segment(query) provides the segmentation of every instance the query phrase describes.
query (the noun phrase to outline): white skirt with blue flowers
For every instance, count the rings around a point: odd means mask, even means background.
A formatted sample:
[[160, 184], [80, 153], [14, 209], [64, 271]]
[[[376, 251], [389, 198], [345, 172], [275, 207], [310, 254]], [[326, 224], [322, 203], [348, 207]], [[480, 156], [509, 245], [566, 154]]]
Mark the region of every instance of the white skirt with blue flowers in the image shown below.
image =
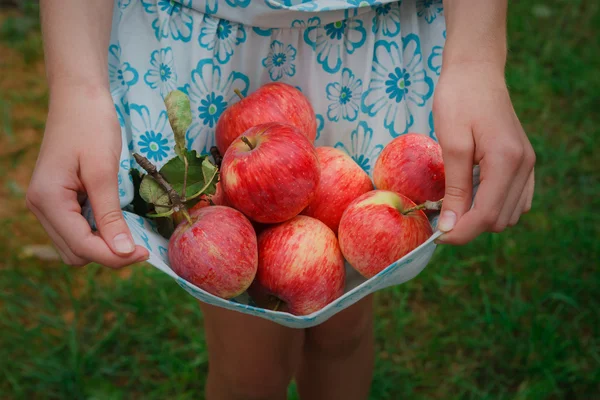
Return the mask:
[[348, 152], [363, 169], [370, 173], [383, 146], [396, 137], [410, 131], [435, 137], [431, 110], [434, 88], [440, 72], [445, 33], [442, 0], [375, 1], [371, 0], [179, 0], [116, 0], [109, 56], [109, 71], [111, 91], [122, 129], [123, 141], [119, 186], [122, 207], [130, 204], [133, 198], [133, 189], [128, 170], [136, 165], [130, 154], [137, 151], [160, 166], [175, 154], [173, 137], [162, 99], [173, 89], [185, 90], [191, 100], [193, 121], [186, 135], [188, 147], [206, 153], [214, 144], [214, 126], [225, 108], [239, 99], [233, 89], [239, 89], [245, 96], [269, 81], [285, 82], [297, 87], [309, 98], [317, 115], [318, 124], [317, 145], [335, 146]]

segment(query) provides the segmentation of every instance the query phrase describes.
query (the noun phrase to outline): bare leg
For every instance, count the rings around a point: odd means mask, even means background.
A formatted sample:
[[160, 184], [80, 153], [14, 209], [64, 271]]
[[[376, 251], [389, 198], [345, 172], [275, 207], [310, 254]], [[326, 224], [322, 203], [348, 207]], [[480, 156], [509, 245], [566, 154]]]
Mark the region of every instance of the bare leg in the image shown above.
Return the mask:
[[301, 367], [297, 376], [298, 390], [302, 399], [310, 400], [333, 399], [356, 400], [367, 400], [371, 384], [374, 359], [372, 295], [364, 299], [336, 315], [321, 325], [307, 330], [304, 342], [304, 351]]
[[205, 332], [209, 355], [209, 372], [206, 387], [206, 400], [285, 400], [288, 385], [299, 365], [302, 349], [304, 331], [287, 328], [263, 319], [201, 303], [204, 319]]

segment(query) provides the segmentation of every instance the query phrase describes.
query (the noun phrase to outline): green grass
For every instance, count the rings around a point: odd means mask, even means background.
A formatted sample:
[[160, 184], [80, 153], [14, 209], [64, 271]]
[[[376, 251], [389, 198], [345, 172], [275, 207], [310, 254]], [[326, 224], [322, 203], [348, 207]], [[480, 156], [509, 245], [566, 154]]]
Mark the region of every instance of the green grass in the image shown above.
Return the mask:
[[[509, 22], [510, 52], [507, 76], [515, 106], [538, 154], [537, 189], [533, 210], [514, 228], [500, 235], [486, 234], [465, 247], [440, 247], [429, 267], [417, 279], [377, 294], [376, 329], [377, 361], [371, 399], [597, 399], [600, 392], [600, 241], [600, 171], [595, 154], [600, 146], [600, 55], [599, 49], [600, 5], [594, 1], [564, 1], [539, 2], [551, 12], [539, 12], [528, 2], [512, 2]], [[4, 398], [24, 399], [35, 398], [60, 399], [201, 398], [208, 358], [202, 332], [202, 317], [194, 300], [160, 272], [144, 265], [131, 268], [131, 276], [122, 276], [97, 266], [76, 270], [57, 264], [18, 259], [19, 246], [33, 242], [23, 212], [0, 220], [0, 253], [7, 255], [0, 262], [0, 355], [0, 391]], [[6, 95], [12, 110], [37, 100]], [[20, 167], [18, 162], [6, 163], [3, 176]], [[21, 192], [5, 191], [18, 201]], [[292, 388], [290, 398], [297, 398]]]

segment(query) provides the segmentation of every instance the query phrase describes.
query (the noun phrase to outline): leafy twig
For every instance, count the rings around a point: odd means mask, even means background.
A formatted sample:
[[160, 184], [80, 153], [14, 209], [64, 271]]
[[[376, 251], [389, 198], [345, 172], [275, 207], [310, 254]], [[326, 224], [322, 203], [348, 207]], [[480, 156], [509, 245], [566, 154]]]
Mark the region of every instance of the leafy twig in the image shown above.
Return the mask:
[[160, 173], [154, 164], [151, 163], [147, 158], [134, 152], [133, 156], [137, 163], [165, 189], [168, 195], [174, 212], [183, 214], [190, 224], [192, 223], [191, 219], [184, 204], [183, 203], [179, 194], [175, 191], [171, 185]]

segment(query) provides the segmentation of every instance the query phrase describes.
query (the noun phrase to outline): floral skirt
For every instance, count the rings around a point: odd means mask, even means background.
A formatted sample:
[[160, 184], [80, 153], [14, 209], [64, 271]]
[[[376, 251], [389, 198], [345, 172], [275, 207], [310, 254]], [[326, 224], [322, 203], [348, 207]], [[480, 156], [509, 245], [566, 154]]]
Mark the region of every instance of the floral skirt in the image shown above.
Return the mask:
[[193, 121], [186, 135], [188, 147], [205, 153], [215, 144], [214, 129], [220, 114], [231, 104], [238, 100], [234, 88], [247, 95], [269, 81], [286, 82], [300, 89], [312, 103], [318, 119], [317, 145], [334, 146], [348, 152], [363, 169], [370, 174], [381, 149], [394, 138], [410, 131], [435, 137], [431, 110], [434, 88], [440, 72], [445, 33], [442, 0], [405, 0], [401, 2], [342, 0], [224, 0], [183, 0], [179, 2], [160, 0], [116, 0], [109, 54], [109, 74], [112, 94], [122, 130], [123, 142], [119, 185], [122, 207], [130, 204], [133, 198], [133, 187], [128, 170], [137, 165], [130, 154], [138, 152], [160, 166], [174, 154], [174, 143], [163, 100], [170, 90], [179, 89], [187, 93], [191, 101]]
[[[136, 243], [150, 251], [149, 263], [173, 278], [180, 286], [202, 302], [265, 318], [289, 327], [304, 328], [317, 325], [369, 294], [386, 287], [403, 283], [419, 274], [431, 258], [439, 231], [413, 252], [391, 265], [375, 277], [366, 281], [347, 264], [345, 294], [321, 310], [308, 316], [295, 316], [254, 307], [247, 295], [226, 301], [211, 295], [179, 277], [170, 269], [167, 251], [168, 242], [149, 220], [130, 212], [133, 198], [133, 184], [129, 170], [139, 167], [132, 157], [133, 152], [140, 153], [160, 167], [174, 155], [174, 141], [163, 99], [171, 90], [180, 89], [190, 97], [193, 120], [186, 134], [187, 147], [206, 154], [215, 143], [214, 133], [216, 122], [224, 110], [239, 99], [234, 89], [247, 95], [266, 83], [275, 81], [288, 83], [300, 89], [312, 103], [318, 120], [317, 145], [334, 146], [347, 152], [369, 175], [384, 146], [394, 138], [410, 131], [435, 137], [431, 108], [434, 89], [440, 72], [445, 34], [442, 0], [193, 0], [116, 0], [109, 54], [109, 74], [111, 91], [122, 131], [123, 143], [119, 174], [119, 190], [121, 206]], [[88, 203], [82, 212], [93, 227], [95, 221]]]

